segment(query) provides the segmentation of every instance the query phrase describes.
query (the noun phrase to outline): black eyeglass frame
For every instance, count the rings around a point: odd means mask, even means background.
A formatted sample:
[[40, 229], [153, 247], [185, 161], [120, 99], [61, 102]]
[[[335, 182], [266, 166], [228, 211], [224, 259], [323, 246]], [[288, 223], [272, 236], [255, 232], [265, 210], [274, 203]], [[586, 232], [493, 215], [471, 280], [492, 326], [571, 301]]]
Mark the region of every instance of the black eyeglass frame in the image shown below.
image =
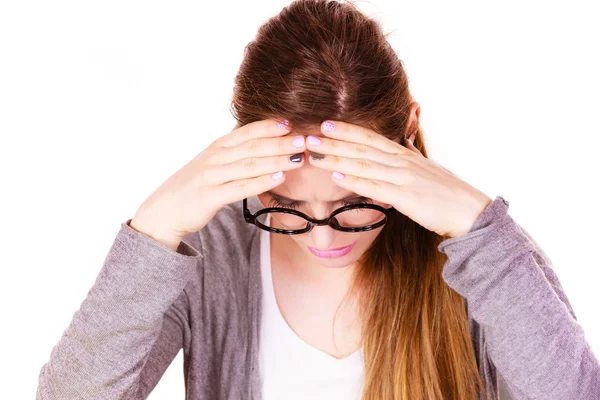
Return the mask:
[[[254, 213], [249, 210], [247, 206], [247, 197], [243, 201], [243, 215], [246, 222], [255, 225], [260, 228], [271, 232], [290, 235], [306, 233], [312, 230], [314, 226], [328, 225], [334, 229], [346, 232], [363, 232], [378, 228], [386, 223], [388, 219], [395, 211], [395, 207], [386, 208], [373, 204], [357, 204], [344, 206], [334, 210], [328, 218], [322, 219], [315, 219], [299, 211], [287, 208], [275, 207], [263, 208]], [[371, 225], [357, 228], [346, 228], [339, 225], [334, 217], [338, 214], [345, 211], [355, 209], [362, 209], [360, 208], [373, 209], [382, 212], [385, 216], [383, 220]], [[260, 223], [257, 219], [258, 216], [270, 212], [279, 212], [291, 214], [304, 218], [307, 222], [307, 226], [303, 229], [293, 230], [273, 228]]]

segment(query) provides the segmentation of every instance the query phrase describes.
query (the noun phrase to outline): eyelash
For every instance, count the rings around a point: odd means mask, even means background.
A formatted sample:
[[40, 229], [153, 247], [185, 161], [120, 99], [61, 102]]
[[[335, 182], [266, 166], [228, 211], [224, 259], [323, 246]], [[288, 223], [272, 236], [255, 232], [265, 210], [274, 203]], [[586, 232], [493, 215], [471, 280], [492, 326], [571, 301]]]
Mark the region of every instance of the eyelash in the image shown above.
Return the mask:
[[[269, 206], [274, 207], [280, 207], [284, 208], [297, 209], [299, 202], [291, 202], [293, 203], [284, 204], [280, 203], [277, 199], [273, 198], [272, 198], [269, 204]], [[349, 205], [362, 204], [369, 204], [371, 203], [368, 199], [364, 198], [362, 198], [357, 201], [342, 201], [343, 205], [345, 206]]]

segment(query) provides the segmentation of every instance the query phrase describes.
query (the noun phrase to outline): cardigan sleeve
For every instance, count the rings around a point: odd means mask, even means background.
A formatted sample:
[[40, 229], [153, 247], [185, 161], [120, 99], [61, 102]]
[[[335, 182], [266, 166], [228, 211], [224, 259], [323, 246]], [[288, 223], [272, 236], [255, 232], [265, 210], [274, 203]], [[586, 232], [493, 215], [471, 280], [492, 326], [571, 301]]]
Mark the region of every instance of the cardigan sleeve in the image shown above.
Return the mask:
[[514, 399], [540, 399], [589, 400], [600, 399], [600, 364], [581, 327], [547, 256], [533, 239], [508, 213], [508, 202], [499, 195], [486, 208], [466, 234], [444, 240], [437, 249], [448, 256], [441, 275], [447, 284], [464, 297], [468, 305], [469, 312], [480, 327], [486, 343], [485, 355], [503, 378]]
[[36, 399], [145, 399], [183, 345], [184, 337], [189, 336], [185, 287], [190, 278], [202, 265], [202, 254], [183, 240], [175, 252], [169, 248], [129, 226], [130, 219], [123, 223], [106, 257], [100, 273], [56, 345], [52, 349], [49, 360], [41, 367], [38, 379]]

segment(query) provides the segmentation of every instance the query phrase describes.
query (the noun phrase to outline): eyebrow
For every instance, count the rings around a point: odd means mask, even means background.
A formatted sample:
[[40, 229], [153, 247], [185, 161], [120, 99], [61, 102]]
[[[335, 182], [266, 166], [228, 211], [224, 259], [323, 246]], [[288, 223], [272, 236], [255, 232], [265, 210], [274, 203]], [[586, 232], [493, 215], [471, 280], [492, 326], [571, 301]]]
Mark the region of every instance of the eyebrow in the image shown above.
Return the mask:
[[[306, 203], [306, 201], [288, 198], [288, 197], [278, 194], [271, 190], [266, 192], [268, 194], [274, 198], [278, 200], [288, 201], [289, 202]], [[344, 201], [346, 200], [365, 199], [369, 199], [367, 198], [359, 195], [355, 193], [351, 193], [351, 194], [342, 198], [335, 200], [330, 201], [326, 202], [331, 204]]]

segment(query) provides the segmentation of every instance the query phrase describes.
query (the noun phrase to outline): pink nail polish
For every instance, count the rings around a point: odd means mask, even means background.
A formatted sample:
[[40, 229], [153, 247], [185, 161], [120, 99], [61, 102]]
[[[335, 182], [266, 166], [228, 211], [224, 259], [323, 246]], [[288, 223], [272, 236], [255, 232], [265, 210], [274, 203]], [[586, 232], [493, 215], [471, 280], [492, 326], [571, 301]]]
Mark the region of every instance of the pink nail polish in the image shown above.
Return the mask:
[[340, 173], [337, 171], [333, 171], [333, 174], [332, 174], [334, 178], [339, 179], [344, 179], [344, 175]]
[[276, 180], [277, 179], [281, 178], [283, 176], [283, 172], [281, 171], [279, 171], [277, 172], [272, 175], [272, 179]]
[[295, 147], [299, 148], [303, 146], [304, 144], [304, 136], [299, 136], [292, 141], [292, 145]]
[[280, 122], [279, 121], [278, 126], [280, 128], [286, 130], [289, 128], [289, 122], [288, 120], [284, 120]]
[[309, 144], [314, 145], [319, 145], [321, 143], [321, 139], [317, 138], [319, 137], [312, 136], [308, 136], [307, 140]]
[[323, 129], [326, 131], [333, 131], [335, 129], [335, 125], [331, 122], [330, 121], [326, 121], [323, 125]]

